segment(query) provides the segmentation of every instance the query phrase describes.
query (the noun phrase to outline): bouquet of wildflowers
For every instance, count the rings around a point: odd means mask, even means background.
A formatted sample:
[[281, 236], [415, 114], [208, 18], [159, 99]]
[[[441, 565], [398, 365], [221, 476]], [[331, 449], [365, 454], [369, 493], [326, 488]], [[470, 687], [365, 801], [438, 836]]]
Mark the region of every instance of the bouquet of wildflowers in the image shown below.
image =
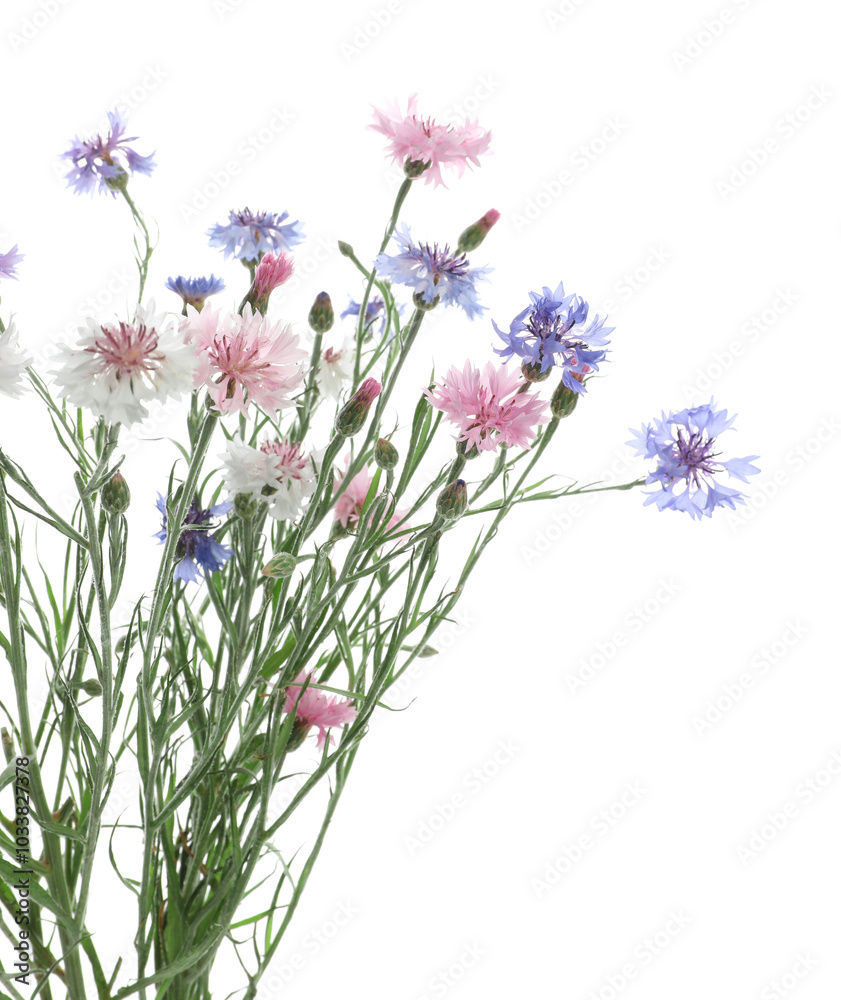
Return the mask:
[[[647, 476], [619, 486], [557, 484], [557, 459], [550, 446], [562, 420], [571, 419], [607, 356], [612, 327], [560, 283], [523, 296], [523, 310], [503, 325], [486, 321], [478, 287], [491, 270], [472, 261], [500, 216], [490, 209], [449, 244], [416, 235], [401, 218], [413, 184], [443, 184], [444, 172], [478, 166], [491, 138], [476, 122], [448, 128], [418, 114], [414, 97], [407, 110], [376, 111], [372, 124], [405, 174], [378, 250], [338, 246], [348, 265], [350, 335], [338, 339], [332, 298], [322, 291], [303, 322], [285, 323], [272, 304], [272, 293], [292, 276], [303, 227], [285, 212], [236, 210], [209, 231], [210, 244], [240, 263], [238, 287], [229, 290], [221, 278], [172, 276], [155, 297], [178, 296], [179, 311], [169, 311], [146, 296], [153, 237], [134, 199], [134, 175], [153, 173], [153, 157], [137, 152], [116, 111], [105, 134], [75, 141], [65, 154], [74, 191], [124, 200], [136, 227], [138, 306], [127, 315], [90, 318], [72, 344], [60, 345], [51, 371], [38, 372], [13, 319], [0, 322], [0, 392], [13, 399], [32, 391], [63, 451], [57, 476], [75, 499], [64, 517], [6, 432], [0, 452], [0, 576], [3, 610], [3, 769], [0, 775], [0, 928], [14, 950], [0, 965], [6, 995], [190, 1000], [214, 996], [214, 965], [221, 954], [240, 959], [242, 996], [253, 999], [297, 908], [375, 711], [416, 658], [434, 656], [435, 631], [447, 620], [504, 519], [518, 505], [601, 490], [649, 486], [645, 502], [700, 518], [745, 500], [721, 475], [744, 481], [758, 471], [752, 457], [722, 459], [717, 441], [734, 420], [713, 403], [667, 414], [634, 432], [634, 445], [652, 467]], [[142, 489], [122, 476], [121, 430], [148, 426], [171, 400], [182, 407], [183, 436], [174, 442], [146, 439], [163, 463], [158, 495], [143, 498], [158, 521], [159, 560], [156, 579], [136, 579], [126, 570], [133, 547], [150, 545], [148, 534], [130, 538], [126, 512]], [[488, 327], [488, 354], [413, 385], [403, 369], [410, 352], [424, 352], [423, 323], [430, 311], [449, 307]], [[98, 949], [90, 886], [101, 865], [114, 869], [124, 898], [112, 904], [130, 925], [134, 951], [108, 963]], [[119, 771], [136, 773], [138, 796], [118, 816], [108, 807]], [[303, 846], [288, 825], [304, 801], [318, 802], [321, 816]], [[0, 278], [15, 279], [23, 258], [16, 245], [0, 255]], [[44, 675], [49, 694], [39, 707], [28, 697], [31, 679]], [[439, 570], [439, 557], [467, 552], [456, 575]]]

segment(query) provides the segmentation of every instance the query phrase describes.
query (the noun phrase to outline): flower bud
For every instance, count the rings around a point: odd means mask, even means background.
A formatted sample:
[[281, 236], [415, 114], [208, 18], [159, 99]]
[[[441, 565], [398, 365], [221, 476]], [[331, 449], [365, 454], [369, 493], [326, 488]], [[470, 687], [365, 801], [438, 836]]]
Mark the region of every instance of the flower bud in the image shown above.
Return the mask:
[[467, 505], [468, 498], [465, 481], [460, 479], [449, 484], [439, 495], [436, 502], [436, 508], [439, 516], [445, 520], [454, 521], [462, 515]]
[[396, 448], [388, 441], [380, 437], [375, 447], [374, 456], [375, 461], [378, 467], [386, 471], [389, 471], [395, 468], [399, 461], [399, 455]]
[[334, 322], [334, 312], [329, 294], [323, 291], [318, 294], [309, 313], [308, 321], [311, 328], [318, 334], [323, 334], [330, 330]]
[[438, 650], [430, 645], [424, 645], [417, 654], [419, 658], [428, 658], [433, 656], [438, 655]]
[[414, 180], [421, 176], [431, 165], [431, 161], [411, 160], [407, 158], [404, 164], [404, 173], [407, 178]]
[[248, 493], [240, 493], [235, 496], [234, 501], [234, 511], [242, 520], [251, 520], [256, 516], [260, 508], [262, 502], [259, 497]]
[[252, 287], [246, 300], [262, 315], [266, 314], [270, 296], [273, 290], [288, 280], [293, 271], [293, 260], [291, 255], [287, 253], [274, 254], [270, 252], [263, 255], [257, 266]]
[[353, 248], [347, 243], [343, 241], [339, 240], [337, 243], [339, 251], [342, 256], [349, 257], [353, 257], [354, 253]]
[[294, 572], [297, 562], [296, 558], [292, 553], [286, 552], [278, 552], [266, 564], [261, 571], [263, 575], [274, 579], [281, 578], [287, 578]]
[[100, 697], [102, 694], [102, 688], [100, 683], [96, 678], [92, 678], [85, 680], [71, 682], [71, 690], [79, 690], [92, 697]]
[[575, 408], [579, 394], [570, 389], [561, 381], [550, 399], [550, 407], [553, 417], [557, 418], [561, 418], [569, 416]]
[[551, 366], [542, 372], [540, 363], [524, 362], [521, 367], [522, 373], [526, 380], [530, 383], [537, 383], [547, 380], [552, 370]]
[[363, 426], [369, 409], [374, 399], [380, 394], [382, 386], [375, 378], [367, 378], [349, 401], [338, 414], [335, 427], [338, 434], [344, 437], [350, 437], [356, 434]]
[[293, 752], [299, 748], [304, 742], [308, 734], [312, 727], [312, 725], [299, 718], [296, 717], [287, 741], [286, 748], [286, 752]]
[[113, 515], [124, 514], [130, 504], [130, 491], [126, 481], [118, 470], [106, 484], [101, 488], [100, 501], [103, 510], [108, 514]]
[[494, 209], [490, 209], [483, 217], [463, 231], [459, 237], [457, 249], [459, 253], [468, 253], [479, 247], [492, 227], [496, 224], [500, 217], [500, 213]]

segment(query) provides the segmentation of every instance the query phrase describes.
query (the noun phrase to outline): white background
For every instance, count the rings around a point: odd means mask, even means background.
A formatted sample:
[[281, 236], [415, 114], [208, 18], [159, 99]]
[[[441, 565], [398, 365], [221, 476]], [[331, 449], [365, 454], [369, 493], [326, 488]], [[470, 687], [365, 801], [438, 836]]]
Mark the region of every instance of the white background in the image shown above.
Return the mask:
[[[308, 242], [297, 251], [299, 280], [272, 307], [302, 331], [313, 295], [326, 287], [340, 308], [360, 285], [333, 247], [341, 237], [370, 259], [390, 209], [395, 176], [369, 123], [370, 104], [419, 91], [421, 112], [460, 123], [466, 109], [493, 131], [493, 155], [447, 190], [415, 185], [403, 213], [419, 238], [449, 240], [491, 206], [503, 217], [473, 261], [496, 268], [481, 297], [502, 325], [524, 306], [527, 291], [562, 280], [616, 320], [612, 360], [553, 444], [547, 469], [582, 480], [635, 478], [643, 469], [626, 458], [627, 426], [714, 395], [740, 419], [722, 443], [730, 455], [761, 454], [750, 506], [703, 523], [644, 507], [638, 492], [524, 508], [509, 519], [460, 606], [461, 622], [441, 632], [438, 658], [425, 660], [398, 702], [411, 708], [378, 720], [360, 758], [302, 905], [261, 996], [459, 997], [750, 998], [836, 996], [841, 982], [837, 943], [841, 778], [823, 768], [841, 768], [837, 642], [837, 360], [839, 18], [830, 3], [588, 0], [504, 4], [405, 0], [293, 4], [256, 0], [107, 3], [103, 0], [6, 0], [2, 17], [4, 149], [0, 252], [17, 242], [27, 259], [1, 291], [31, 349], [71, 335], [90, 298], [124, 312], [134, 294], [129, 221], [122, 203], [78, 198], [65, 189], [55, 157], [75, 134], [95, 130], [113, 105], [128, 106], [139, 152], [157, 151], [158, 169], [131, 189], [162, 232], [148, 289], [171, 309], [178, 303], [162, 286], [168, 274], [222, 273], [237, 293], [244, 273], [206, 245], [205, 230], [235, 207], [286, 209], [304, 222]], [[490, 356], [491, 324], [440, 310], [425, 328], [420, 369]], [[3, 400], [2, 444], [14, 456], [37, 456], [56, 490], [70, 489], [70, 473], [35, 408]], [[157, 528], [151, 502], [173, 454], [163, 442], [128, 458], [137, 546]], [[133, 903], [108, 887], [96, 924], [105, 953], [129, 948]], [[469, 518], [448, 538], [467, 548], [478, 525]], [[234, 966], [218, 972], [219, 998], [240, 983]], [[631, 808], [618, 805], [627, 782], [642, 789]], [[616, 820], [605, 834], [597, 816], [612, 804]], [[501, 766], [492, 762], [501, 742], [516, 748]], [[424, 375], [403, 396], [404, 420]], [[153, 550], [137, 569], [151, 580]], [[488, 779], [475, 792], [474, 767]]]

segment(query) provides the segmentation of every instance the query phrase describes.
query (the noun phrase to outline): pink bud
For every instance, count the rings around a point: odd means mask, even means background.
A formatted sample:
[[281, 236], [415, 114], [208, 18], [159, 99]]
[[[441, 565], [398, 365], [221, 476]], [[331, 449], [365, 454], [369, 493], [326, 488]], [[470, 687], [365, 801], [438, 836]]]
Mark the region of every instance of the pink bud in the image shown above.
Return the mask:
[[293, 271], [293, 260], [291, 254], [283, 253], [276, 255], [266, 252], [257, 267], [254, 280], [254, 296], [258, 304], [262, 301], [267, 302], [269, 296], [273, 290], [288, 280]]

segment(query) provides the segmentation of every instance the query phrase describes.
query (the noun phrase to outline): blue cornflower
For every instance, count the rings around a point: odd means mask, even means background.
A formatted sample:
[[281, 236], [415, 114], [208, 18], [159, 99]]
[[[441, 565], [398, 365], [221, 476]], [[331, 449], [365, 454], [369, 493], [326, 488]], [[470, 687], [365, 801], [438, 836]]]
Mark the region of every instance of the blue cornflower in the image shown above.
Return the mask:
[[[385, 303], [381, 296], [371, 296], [366, 307], [366, 326], [372, 323], [378, 318], [380, 318], [379, 334], [382, 335], [385, 328], [387, 318], [385, 308]], [[359, 316], [361, 304], [350, 298], [348, 307], [340, 314], [341, 318], [352, 316]], [[398, 314], [402, 314], [403, 308], [402, 304], [398, 304], [397, 307]], [[392, 330], [391, 335], [395, 332]]]
[[304, 237], [299, 220], [284, 224], [290, 213], [252, 212], [247, 207], [241, 211], [230, 211], [228, 223], [214, 225], [207, 233], [210, 237], [210, 246], [223, 250], [226, 258], [232, 255], [236, 258], [248, 261], [258, 259], [261, 254], [269, 252], [287, 252], [303, 241]]
[[209, 278], [205, 277], [197, 278], [179, 276], [175, 278], [169, 277], [166, 283], [166, 288], [174, 292], [181, 297], [184, 305], [191, 305], [200, 312], [207, 297], [217, 294], [226, 288], [223, 278], [217, 278], [211, 274]]
[[644, 457], [657, 459], [657, 466], [646, 479], [648, 485], [658, 484], [659, 488], [647, 494], [646, 504], [655, 503], [660, 510], [673, 509], [688, 512], [693, 519], [711, 515], [716, 507], [723, 505], [735, 510], [736, 503], [745, 504], [743, 492], [716, 482], [714, 477], [723, 472], [743, 482], [761, 470], [752, 463], [756, 455], [722, 461], [716, 448], [718, 436], [732, 426], [735, 416], [728, 418], [727, 410], [717, 410], [715, 401], [667, 415], [643, 425], [628, 444]]
[[[194, 498], [187, 512], [176, 549], [176, 556], [179, 560], [174, 570], [174, 579], [199, 583], [202, 575], [221, 570], [226, 562], [233, 556], [233, 550], [217, 541], [210, 533], [210, 529], [214, 527], [213, 518], [226, 513], [233, 507], [232, 502], [226, 501], [207, 509], [200, 508], [198, 498]], [[163, 543], [167, 536], [165, 499], [159, 493], [156, 505], [162, 515], [162, 529], [155, 536]]]
[[17, 275], [15, 270], [18, 264], [23, 260], [24, 256], [18, 252], [18, 247], [16, 243], [6, 254], [0, 254], [0, 277], [7, 278], [17, 279]]
[[545, 373], [553, 366], [562, 368], [562, 382], [575, 393], [584, 392], [583, 376], [597, 369], [606, 356], [606, 350], [613, 327], [604, 327], [607, 317], [601, 318], [597, 315], [588, 325], [589, 304], [578, 295], [565, 295], [562, 282], [554, 292], [545, 286], [540, 293], [530, 292], [531, 305], [513, 318], [508, 333], [501, 331], [494, 321], [494, 328], [506, 347], [493, 350], [506, 360], [517, 354], [536, 372]]
[[65, 177], [77, 193], [109, 193], [115, 197], [116, 191], [125, 188], [129, 173], [150, 174], [155, 165], [152, 154], [143, 157], [127, 145], [138, 137], [125, 136], [126, 122], [117, 109], [107, 115], [111, 130], [105, 135], [96, 134], [86, 141], [75, 137], [73, 145], [61, 156], [73, 162], [73, 167]]
[[408, 226], [401, 224], [391, 236], [401, 248], [402, 252], [393, 256], [383, 253], [376, 258], [375, 266], [380, 275], [392, 282], [403, 284], [414, 289], [415, 305], [421, 302], [430, 307], [440, 301], [445, 305], [460, 305], [471, 320], [480, 315], [486, 308], [478, 303], [475, 285], [475, 280], [483, 280], [493, 269], [486, 267], [470, 267], [466, 254], [452, 253], [447, 245], [441, 248], [436, 244], [414, 244]]

